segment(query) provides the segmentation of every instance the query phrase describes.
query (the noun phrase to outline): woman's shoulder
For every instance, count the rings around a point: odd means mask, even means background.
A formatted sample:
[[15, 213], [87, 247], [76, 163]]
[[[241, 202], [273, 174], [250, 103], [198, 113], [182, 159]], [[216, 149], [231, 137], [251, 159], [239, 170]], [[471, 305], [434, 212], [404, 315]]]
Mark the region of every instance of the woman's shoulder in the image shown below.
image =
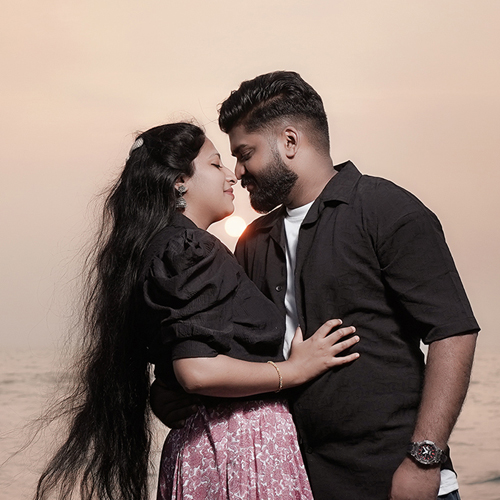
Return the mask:
[[231, 255], [226, 248], [215, 236], [200, 228], [186, 218], [181, 219], [177, 218], [158, 232], [151, 241], [145, 253], [143, 262], [145, 270], [149, 269], [154, 263], [160, 262], [169, 268], [170, 272], [176, 274], [203, 264], [207, 265], [216, 260], [225, 259]]
[[149, 301], [157, 305], [164, 302], [165, 296], [170, 301], [174, 296], [176, 301], [185, 301], [192, 303], [192, 307], [198, 307], [198, 302], [193, 298], [199, 296], [203, 307], [233, 292], [237, 287], [242, 274], [234, 257], [216, 237], [195, 226], [170, 224], [155, 235], [144, 257], [144, 264], [139, 284], [148, 297]]
[[195, 226], [191, 227], [168, 225], [161, 230], [152, 240], [150, 245], [158, 256], [161, 253], [167, 253], [172, 255], [185, 254], [186, 251], [201, 254], [211, 251], [216, 246], [218, 241], [216, 237], [206, 231]]

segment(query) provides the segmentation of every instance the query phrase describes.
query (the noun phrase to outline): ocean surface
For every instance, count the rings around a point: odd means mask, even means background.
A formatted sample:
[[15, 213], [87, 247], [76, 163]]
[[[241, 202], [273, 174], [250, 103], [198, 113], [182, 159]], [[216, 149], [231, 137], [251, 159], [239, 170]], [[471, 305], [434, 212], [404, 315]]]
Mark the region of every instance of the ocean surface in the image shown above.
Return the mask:
[[[54, 444], [58, 430], [54, 429], [39, 436], [27, 450], [20, 451], [33, 430], [31, 423], [39, 417], [54, 391], [55, 384], [58, 379], [60, 361], [56, 353], [47, 351], [20, 350], [0, 352], [0, 500], [24, 500], [32, 497], [37, 477]], [[476, 357], [471, 384], [464, 408], [450, 440], [453, 462], [458, 473], [462, 500], [500, 500], [500, 352], [479, 349]], [[168, 430], [159, 424], [155, 429], [156, 442], [154, 446], [153, 462], [157, 465], [162, 442]], [[155, 486], [156, 472], [154, 468], [151, 472], [151, 483]]]

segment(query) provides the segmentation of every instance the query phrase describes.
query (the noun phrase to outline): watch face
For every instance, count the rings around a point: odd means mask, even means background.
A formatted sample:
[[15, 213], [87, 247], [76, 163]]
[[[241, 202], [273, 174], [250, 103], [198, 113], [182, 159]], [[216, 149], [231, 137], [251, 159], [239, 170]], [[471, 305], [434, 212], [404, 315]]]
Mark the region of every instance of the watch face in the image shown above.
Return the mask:
[[426, 443], [421, 443], [416, 450], [416, 454], [415, 458], [420, 462], [426, 464], [435, 463], [438, 461], [437, 458], [438, 451], [435, 445]]

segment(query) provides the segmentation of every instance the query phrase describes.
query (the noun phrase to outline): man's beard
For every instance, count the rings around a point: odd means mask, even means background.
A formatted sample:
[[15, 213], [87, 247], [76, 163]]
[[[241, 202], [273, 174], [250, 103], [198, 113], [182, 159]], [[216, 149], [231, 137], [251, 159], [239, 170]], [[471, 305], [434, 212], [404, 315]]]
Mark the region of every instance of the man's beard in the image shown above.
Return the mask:
[[289, 195], [298, 178], [297, 174], [288, 168], [281, 158], [277, 150], [273, 148], [273, 158], [260, 173], [257, 178], [247, 173], [242, 176], [241, 181], [242, 188], [250, 184], [254, 187], [249, 193], [251, 206], [258, 212], [262, 213], [266, 213], [272, 210], [276, 207], [286, 202]]

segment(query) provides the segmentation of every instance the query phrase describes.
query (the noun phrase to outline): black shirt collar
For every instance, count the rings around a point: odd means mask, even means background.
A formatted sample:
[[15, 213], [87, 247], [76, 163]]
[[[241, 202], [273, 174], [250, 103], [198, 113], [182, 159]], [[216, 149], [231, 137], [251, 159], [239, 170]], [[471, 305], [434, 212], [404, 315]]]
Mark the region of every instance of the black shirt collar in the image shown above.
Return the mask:
[[330, 180], [325, 187], [310, 209], [302, 224], [310, 224], [315, 222], [324, 208], [325, 204], [332, 203], [344, 203], [348, 204], [355, 185], [361, 176], [361, 174], [351, 161], [348, 161], [333, 167], [337, 172]]
[[347, 161], [334, 167], [337, 173], [327, 184], [318, 198], [322, 202], [337, 201], [348, 203], [351, 197], [351, 192], [361, 176], [359, 171], [351, 161]]
[[[315, 222], [323, 209], [325, 204], [329, 202], [338, 202], [348, 204], [353, 190], [355, 186], [362, 174], [359, 171], [351, 161], [347, 161], [333, 167], [337, 172], [327, 184], [322, 192], [312, 205], [304, 221], [305, 224]], [[281, 239], [279, 235], [282, 227], [276, 224], [286, 216], [286, 208], [281, 206], [260, 219], [258, 225], [259, 229], [264, 230], [275, 227], [277, 242]]]

